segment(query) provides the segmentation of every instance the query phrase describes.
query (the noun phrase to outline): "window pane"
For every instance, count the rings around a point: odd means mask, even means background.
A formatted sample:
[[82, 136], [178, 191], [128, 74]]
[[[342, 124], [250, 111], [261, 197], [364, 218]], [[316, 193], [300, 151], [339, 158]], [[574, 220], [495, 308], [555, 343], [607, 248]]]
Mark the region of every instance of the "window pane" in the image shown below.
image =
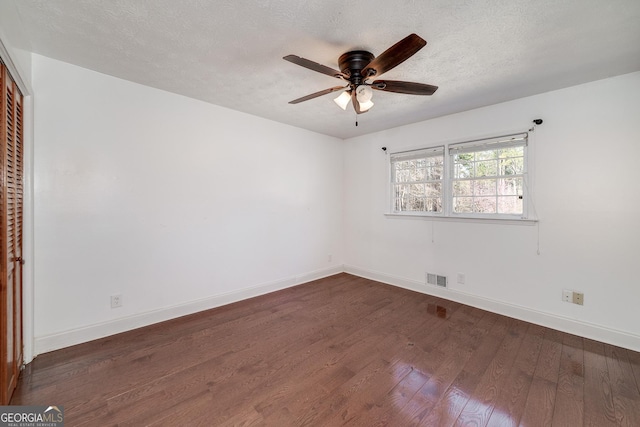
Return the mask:
[[415, 196], [411, 195], [408, 199], [407, 207], [406, 210], [411, 211], [418, 211], [422, 210], [420, 207], [420, 198], [416, 198]]
[[404, 198], [408, 197], [409, 191], [408, 185], [396, 185], [395, 188], [395, 197], [404, 199]]
[[524, 148], [523, 146], [519, 146], [517, 147], [513, 147], [500, 149], [499, 152], [499, 156], [502, 160], [502, 158], [517, 157], [523, 157], [524, 155]]
[[433, 212], [441, 212], [442, 208], [441, 198], [427, 198], [426, 201], [426, 211]]
[[435, 166], [428, 169], [427, 178], [425, 179], [432, 180], [441, 180], [443, 177], [443, 170], [442, 166]]
[[524, 174], [524, 164], [523, 157], [516, 157], [512, 158], [500, 159], [500, 175], [509, 175]]
[[426, 189], [426, 195], [429, 197], [440, 197], [441, 195], [442, 187], [441, 183], [428, 183], [430, 184], [426, 184], [425, 191]]
[[454, 173], [454, 178], [461, 179], [473, 177], [473, 170], [474, 162], [466, 162], [460, 163], [456, 163]]
[[475, 160], [480, 161], [485, 160], [496, 159], [498, 154], [498, 150], [488, 150], [486, 151], [479, 151], [475, 153]]
[[416, 168], [413, 172], [412, 177], [412, 181], [423, 181], [425, 178], [426, 172], [425, 168]]
[[410, 175], [408, 170], [397, 170], [395, 174], [395, 181], [398, 182], [408, 182], [410, 178]]
[[454, 155], [454, 162], [462, 162], [473, 161], [474, 159], [474, 154], [472, 153], [460, 153]]
[[496, 194], [496, 179], [484, 179], [482, 180], [476, 180], [472, 181], [473, 190], [473, 194], [477, 196], [487, 196]]
[[453, 197], [454, 212], [459, 213], [469, 213], [473, 212], [473, 198], [469, 197]]
[[472, 193], [471, 181], [455, 181], [453, 184], [453, 192], [454, 196], [470, 196], [474, 193]]
[[515, 178], [510, 178], [500, 179], [498, 182], [498, 195], [523, 195], [523, 177], [517, 177]]
[[497, 162], [495, 159], [490, 161], [482, 161], [476, 163], [476, 177], [491, 176], [496, 176], [498, 171]]
[[[442, 204], [441, 199], [441, 183], [431, 183], [429, 184], [403, 184], [394, 186], [394, 211], [398, 212], [407, 211], [425, 211], [440, 212]], [[433, 197], [425, 197], [425, 191], [428, 191]]]
[[479, 213], [496, 213], [496, 197], [478, 197], [474, 198], [473, 211]]
[[396, 167], [396, 170], [402, 169], [406, 169], [409, 167], [410, 163], [410, 161], [401, 161], [395, 163]]
[[411, 196], [414, 197], [421, 197], [425, 196], [425, 184], [411, 184], [410, 188]]
[[433, 156], [435, 157], [431, 157], [427, 158], [427, 164], [430, 166], [442, 166], [444, 162], [444, 156]]
[[511, 214], [523, 214], [523, 199], [519, 196], [504, 196], [502, 197], [498, 197], [498, 213]]

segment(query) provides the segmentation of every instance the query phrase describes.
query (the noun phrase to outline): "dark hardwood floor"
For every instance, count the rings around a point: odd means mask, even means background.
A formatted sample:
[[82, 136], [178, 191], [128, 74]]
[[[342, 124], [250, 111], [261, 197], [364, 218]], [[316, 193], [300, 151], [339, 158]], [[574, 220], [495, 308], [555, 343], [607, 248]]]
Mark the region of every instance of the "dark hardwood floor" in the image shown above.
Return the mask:
[[452, 302], [345, 274], [341, 274], [278, 292], [39, 356], [23, 370], [11, 404], [64, 405], [66, 426], [148, 425], [161, 426], [203, 425], [338, 426], [447, 426], [451, 425], [494, 426], [640, 426], [640, 353], [582, 338]]

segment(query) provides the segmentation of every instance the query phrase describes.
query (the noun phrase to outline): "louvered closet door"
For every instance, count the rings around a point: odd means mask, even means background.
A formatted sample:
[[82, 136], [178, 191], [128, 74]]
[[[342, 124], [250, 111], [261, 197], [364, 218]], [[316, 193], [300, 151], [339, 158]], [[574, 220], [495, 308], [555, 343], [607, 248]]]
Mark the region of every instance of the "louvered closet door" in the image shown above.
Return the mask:
[[0, 367], [2, 387], [0, 391], [1, 404], [7, 405], [16, 386], [22, 359], [22, 268], [23, 192], [23, 121], [22, 96], [4, 65], [0, 63], [1, 73], [1, 104], [0, 133], [2, 153], [2, 172], [0, 176], [2, 187], [0, 194], [2, 241], [0, 263], [3, 271], [0, 277], [2, 283], [1, 301], [2, 359]]

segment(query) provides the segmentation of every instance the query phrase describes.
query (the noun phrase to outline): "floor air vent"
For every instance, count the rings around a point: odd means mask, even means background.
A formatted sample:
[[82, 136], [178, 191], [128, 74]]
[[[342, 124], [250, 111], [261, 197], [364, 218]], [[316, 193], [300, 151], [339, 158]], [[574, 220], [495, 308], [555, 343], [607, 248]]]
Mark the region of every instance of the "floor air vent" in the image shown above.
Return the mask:
[[427, 284], [443, 287], [447, 287], [447, 277], [430, 273], [426, 273], [427, 279]]

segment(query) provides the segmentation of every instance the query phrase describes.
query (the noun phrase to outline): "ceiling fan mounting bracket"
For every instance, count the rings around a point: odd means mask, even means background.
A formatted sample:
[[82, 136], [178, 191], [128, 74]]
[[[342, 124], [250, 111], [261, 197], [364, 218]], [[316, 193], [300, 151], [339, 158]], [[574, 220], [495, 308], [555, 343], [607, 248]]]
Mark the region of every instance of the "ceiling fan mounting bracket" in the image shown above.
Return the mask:
[[364, 80], [369, 77], [362, 74], [362, 70], [366, 66], [375, 58], [373, 54], [367, 51], [358, 50], [344, 53], [339, 57], [338, 62], [340, 70], [343, 74], [347, 75], [351, 84], [356, 86], [364, 83]]

